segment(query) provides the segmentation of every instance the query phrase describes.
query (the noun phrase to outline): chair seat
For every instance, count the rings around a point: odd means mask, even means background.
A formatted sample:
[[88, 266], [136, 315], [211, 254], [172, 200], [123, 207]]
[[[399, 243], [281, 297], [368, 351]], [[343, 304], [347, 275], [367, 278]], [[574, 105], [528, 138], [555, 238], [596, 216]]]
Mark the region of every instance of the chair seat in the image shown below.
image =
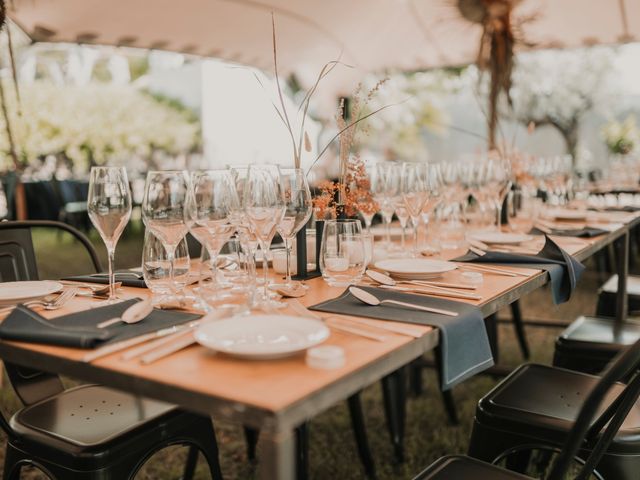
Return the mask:
[[[508, 431], [527, 432], [528, 436], [535, 437], [562, 445], [587, 395], [599, 380], [597, 376], [542, 365], [528, 364], [518, 368], [480, 401], [476, 413], [477, 422]], [[609, 448], [609, 453], [637, 453], [640, 448], [640, 404], [635, 404]], [[624, 387], [623, 383], [613, 387], [599, 409], [603, 412]]]
[[203, 417], [183, 411], [173, 405], [124, 393], [117, 390], [95, 385], [87, 385], [71, 389], [20, 410], [11, 418], [10, 423], [16, 435], [9, 440], [16, 448], [27, 451], [37, 451], [43, 458], [58, 459], [63, 455], [65, 464], [72, 464], [79, 469], [91, 469], [113, 462], [124, 456], [140, 454], [137, 450], [148, 443], [150, 437], [161, 443], [169, 435], [174, 435], [177, 428], [188, 430], [192, 422], [201, 422]]
[[631, 345], [640, 338], [640, 322], [629, 320], [617, 326], [611, 319], [594, 317], [580, 316], [562, 333], [558, 339], [559, 342], [564, 344], [571, 343], [577, 347], [585, 347], [591, 349], [596, 348], [616, 354], [625, 346]]
[[446, 456], [439, 459], [418, 475], [414, 480], [514, 480], [532, 480], [530, 477], [506, 470], [470, 457], [464, 456]]
[[90, 447], [106, 443], [113, 439], [133, 430], [148, 421], [177, 408], [171, 404], [134, 396], [117, 390], [95, 385], [88, 385], [70, 389], [21, 410], [11, 419], [11, 426], [24, 435], [28, 435], [32, 432], [50, 436], [79, 447]]

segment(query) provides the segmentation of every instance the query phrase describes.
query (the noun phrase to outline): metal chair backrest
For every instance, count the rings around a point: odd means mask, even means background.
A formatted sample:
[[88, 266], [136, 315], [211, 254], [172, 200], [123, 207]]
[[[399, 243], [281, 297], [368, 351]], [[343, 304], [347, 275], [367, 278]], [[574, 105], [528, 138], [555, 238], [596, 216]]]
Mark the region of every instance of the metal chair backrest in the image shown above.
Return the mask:
[[[96, 272], [101, 271], [100, 261], [93, 246], [84, 234], [64, 223], [51, 221], [5, 221], [0, 223], [0, 282], [34, 280], [38, 280], [38, 272], [36, 258], [32, 238], [32, 228], [53, 228], [66, 231], [73, 235], [86, 248]], [[16, 393], [25, 405], [30, 405], [64, 390], [61, 380], [57, 375], [19, 366], [9, 363], [5, 363], [7, 374]]]
[[[565, 445], [560, 454], [556, 459], [546, 480], [563, 480], [573, 460], [584, 444], [585, 440], [597, 440], [591, 452], [577, 476], [575, 480], [585, 480], [590, 476], [622, 425], [629, 412], [634, 406], [640, 395], [640, 340], [620, 353], [604, 372], [596, 385], [587, 397], [569, 434]], [[603, 413], [599, 414], [603, 402], [616, 383], [628, 379], [627, 383], [620, 393]]]

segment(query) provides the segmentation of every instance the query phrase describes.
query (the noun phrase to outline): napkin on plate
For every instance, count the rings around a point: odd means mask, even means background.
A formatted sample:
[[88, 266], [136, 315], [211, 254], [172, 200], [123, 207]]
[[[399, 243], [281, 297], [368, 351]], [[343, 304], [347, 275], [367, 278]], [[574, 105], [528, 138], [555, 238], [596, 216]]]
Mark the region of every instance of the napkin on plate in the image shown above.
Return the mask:
[[130, 324], [119, 323], [103, 329], [96, 328], [96, 324], [109, 319], [118, 317], [128, 308], [140, 299], [131, 299], [114, 304], [74, 313], [49, 320], [24, 306], [18, 306], [5, 319], [0, 326], [0, 338], [4, 339], [80, 348], [94, 348], [101, 345], [116, 342], [161, 329], [188, 322], [197, 319], [200, 315], [182, 312], [154, 309], [152, 313], [141, 321], [135, 324]]
[[[147, 286], [141, 273], [129, 271], [120, 271], [115, 273], [115, 282], [122, 282], [123, 286], [142, 288], [146, 288]], [[100, 273], [98, 274], [94, 274], [80, 275], [63, 278], [62, 280], [76, 281], [81, 282], [103, 284], [109, 284], [108, 273]]]
[[481, 256], [471, 252], [454, 260], [461, 262], [501, 264], [512, 266], [518, 266], [526, 268], [539, 268], [545, 270], [549, 273], [554, 304], [564, 303], [569, 299], [584, 269], [584, 265], [558, 246], [555, 242], [545, 235], [545, 244], [542, 250], [535, 255], [495, 252], [490, 251]]
[[477, 373], [490, 367], [494, 364], [486, 329], [481, 311], [477, 307], [459, 302], [421, 295], [409, 294], [395, 291], [363, 286], [359, 288], [369, 292], [381, 299], [390, 299], [459, 312], [457, 317], [446, 316], [393, 305], [374, 306], [366, 305], [351, 295], [348, 289], [339, 297], [314, 305], [309, 309], [326, 312], [432, 326], [439, 328], [440, 338], [439, 350], [441, 370], [442, 389], [446, 390]]

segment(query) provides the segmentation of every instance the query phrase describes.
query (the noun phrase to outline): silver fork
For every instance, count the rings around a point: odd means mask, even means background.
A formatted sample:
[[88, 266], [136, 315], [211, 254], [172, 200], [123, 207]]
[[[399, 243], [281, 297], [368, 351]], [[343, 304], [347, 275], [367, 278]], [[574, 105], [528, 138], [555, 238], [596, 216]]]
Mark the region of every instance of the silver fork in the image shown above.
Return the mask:
[[[47, 301], [43, 299], [38, 300], [34, 300], [23, 303], [23, 305], [28, 307], [35, 306], [43, 306], [45, 310], [55, 310], [62, 307], [69, 301], [76, 296], [78, 292], [78, 288], [71, 288], [64, 291], [58, 297], [51, 301]], [[18, 305], [13, 305], [0, 309], [0, 312], [3, 312], [12, 310]]]

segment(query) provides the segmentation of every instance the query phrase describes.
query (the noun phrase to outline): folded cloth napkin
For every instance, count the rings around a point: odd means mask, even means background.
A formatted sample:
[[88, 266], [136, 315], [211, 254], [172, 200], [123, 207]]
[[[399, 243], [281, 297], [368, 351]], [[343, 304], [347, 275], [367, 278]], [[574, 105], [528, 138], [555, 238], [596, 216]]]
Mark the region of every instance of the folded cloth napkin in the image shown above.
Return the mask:
[[[143, 288], [148, 288], [141, 273], [128, 271], [121, 271], [119, 272], [115, 272], [115, 281], [122, 282], [123, 286]], [[102, 284], [109, 284], [108, 273], [100, 273], [98, 274], [91, 274], [68, 277], [61, 279], [64, 280]]]
[[96, 324], [109, 319], [118, 317], [128, 308], [140, 299], [132, 299], [114, 304], [83, 311], [48, 320], [26, 307], [21, 305], [15, 308], [0, 325], [0, 338], [4, 339], [80, 348], [94, 348], [101, 345], [116, 342], [161, 329], [188, 322], [197, 319], [199, 315], [182, 312], [163, 310], [155, 310], [143, 320], [135, 324], [125, 324], [121, 322], [104, 329], [97, 329]]
[[471, 252], [454, 260], [461, 262], [486, 263], [500, 264], [530, 268], [537, 268], [545, 270], [549, 273], [554, 304], [559, 304], [568, 301], [584, 269], [584, 265], [570, 255], [547, 236], [545, 236], [545, 244], [542, 250], [536, 255], [530, 255], [495, 252], [490, 251], [481, 256]]
[[448, 390], [458, 383], [487, 368], [491, 367], [494, 363], [482, 314], [477, 307], [460, 302], [370, 287], [358, 287], [373, 294], [380, 299], [392, 299], [432, 307], [456, 311], [458, 316], [454, 317], [431, 313], [392, 305], [374, 306], [366, 305], [356, 298], [347, 290], [339, 297], [314, 305], [309, 309], [325, 312], [403, 322], [438, 327], [440, 336], [439, 350], [441, 371], [441, 390]]
[[[599, 228], [591, 227], [583, 227], [585, 228], [567, 229], [557, 229], [555, 228], [551, 229], [552, 235], [560, 236], [579, 237], [586, 238], [590, 238], [604, 234], [610, 231]], [[537, 235], [543, 234], [545, 233], [536, 228], [533, 228], [531, 233]]]

